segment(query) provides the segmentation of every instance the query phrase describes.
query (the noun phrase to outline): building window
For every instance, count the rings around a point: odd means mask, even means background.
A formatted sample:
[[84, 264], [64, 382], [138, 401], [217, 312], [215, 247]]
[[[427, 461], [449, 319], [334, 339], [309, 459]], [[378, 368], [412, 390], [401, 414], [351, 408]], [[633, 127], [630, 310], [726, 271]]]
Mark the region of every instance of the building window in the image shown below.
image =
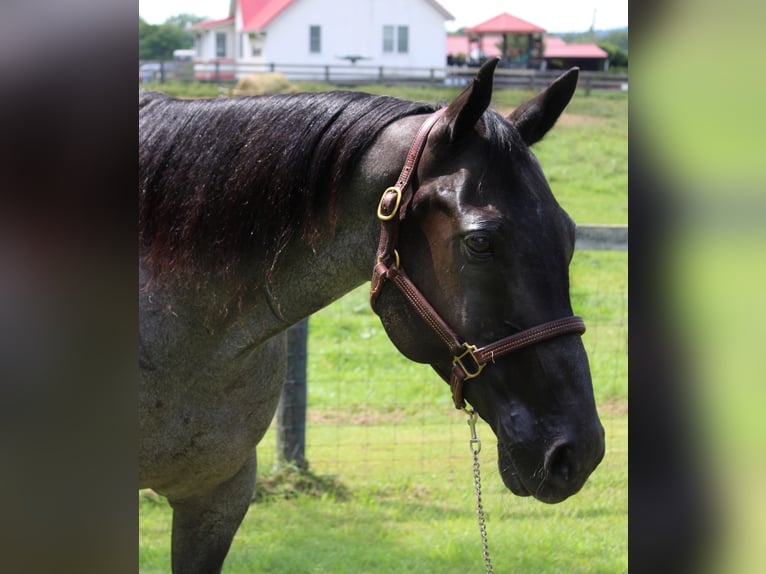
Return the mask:
[[312, 25], [309, 30], [310, 34], [309, 42], [310, 46], [310, 53], [315, 54], [321, 53], [321, 27], [316, 25]]
[[397, 31], [397, 49], [398, 53], [408, 53], [408, 26], [398, 26]]
[[226, 48], [227, 42], [227, 36], [225, 32], [217, 32], [215, 36], [216, 44], [216, 57], [227, 57], [226, 51], [227, 52]]
[[387, 25], [383, 27], [383, 53], [408, 53], [409, 51], [409, 30], [408, 26], [397, 26]]
[[394, 27], [387, 25], [383, 27], [383, 53], [392, 53], [394, 44]]
[[252, 32], [248, 34], [249, 40], [249, 44], [251, 52], [251, 56], [259, 58], [262, 56], [263, 50], [263, 46], [265, 34], [261, 32]]

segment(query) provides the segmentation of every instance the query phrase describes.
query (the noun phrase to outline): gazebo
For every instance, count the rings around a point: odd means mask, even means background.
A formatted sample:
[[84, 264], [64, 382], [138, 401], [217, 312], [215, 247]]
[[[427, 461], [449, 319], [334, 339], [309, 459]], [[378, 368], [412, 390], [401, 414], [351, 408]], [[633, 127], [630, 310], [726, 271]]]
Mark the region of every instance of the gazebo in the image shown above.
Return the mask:
[[583, 70], [596, 71], [602, 69], [606, 71], [609, 64], [608, 53], [595, 44], [567, 44], [563, 39], [553, 36], [544, 38], [544, 54], [545, 64], [548, 69], [566, 69], [576, 66]]
[[[468, 36], [469, 48], [467, 52], [471, 53], [471, 43], [478, 42], [479, 51], [484, 52], [482, 43], [485, 36], [489, 35], [502, 38], [501, 59], [501, 65], [509, 67], [537, 67], [542, 57], [542, 40], [545, 29], [507, 13], [503, 13], [484, 22], [465, 30]], [[527, 36], [526, 48], [518, 46], [511, 40], [511, 36]]]

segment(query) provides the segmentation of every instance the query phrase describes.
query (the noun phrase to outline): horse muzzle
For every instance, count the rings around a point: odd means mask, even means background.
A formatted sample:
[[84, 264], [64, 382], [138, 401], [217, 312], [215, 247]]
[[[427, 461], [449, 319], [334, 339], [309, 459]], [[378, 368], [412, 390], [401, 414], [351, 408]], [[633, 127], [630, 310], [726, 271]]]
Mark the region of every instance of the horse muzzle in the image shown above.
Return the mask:
[[534, 449], [504, 441], [498, 441], [498, 467], [504, 483], [509, 490], [519, 496], [532, 496], [540, 501], [553, 504], [560, 502], [579, 491], [603, 458], [605, 450], [603, 427], [598, 422], [589, 437], [561, 437], [549, 444], [547, 448]]

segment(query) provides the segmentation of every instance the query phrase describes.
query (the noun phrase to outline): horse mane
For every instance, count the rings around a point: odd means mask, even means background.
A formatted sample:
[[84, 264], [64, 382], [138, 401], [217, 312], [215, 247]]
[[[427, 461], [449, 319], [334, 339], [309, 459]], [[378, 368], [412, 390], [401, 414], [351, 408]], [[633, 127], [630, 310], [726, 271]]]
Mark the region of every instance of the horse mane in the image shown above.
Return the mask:
[[319, 236], [318, 208], [329, 205], [331, 232], [335, 226], [339, 192], [361, 157], [382, 129], [405, 116], [432, 112], [434, 107], [385, 96], [375, 96], [358, 92], [339, 91], [228, 99], [180, 100], [159, 93], [139, 92], [139, 247], [152, 279], [199, 279], [210, 274], [234, 278], [244, 265], [274, 259], [287, 242], [299, 235], [310, 244]]

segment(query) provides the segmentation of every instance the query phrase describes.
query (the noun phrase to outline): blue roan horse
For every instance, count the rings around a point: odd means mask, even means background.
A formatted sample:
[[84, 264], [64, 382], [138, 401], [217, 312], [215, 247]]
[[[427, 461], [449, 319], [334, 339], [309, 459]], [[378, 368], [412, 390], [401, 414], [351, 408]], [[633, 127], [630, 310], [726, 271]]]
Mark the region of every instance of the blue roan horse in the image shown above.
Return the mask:
[[509, 490], [553, 504], [577, 492], [604, 455], [604, 434], [595, 407], [587, 357], [581, 341], [582, 321], [572, 316], [567, 269], [574, 249], [574, 224], [557, 203], [529, 147], [548, 133], [573, 95], [578, 73], [573, 69], [505, 118], [489, 109], [495, 60], [486, 63], [470, 86], [445, 108], [359, 93], [339, 92], [230, 99], [181, 101], [156, 93], [140, 94], [140, 446], [140, 484], [166, 496], [173, 508], [172, 549], [174, 573], [219, 573], [233, 537], [248, 508], [253, 492], [256, 467], [255, 448], [273, 418], [285, 374], [285, 329], [368, 280], [373, 269], [373, 304], [391, 340], [408, 359], [432, 365], [451, 384], [457, 407], [467, 400], [498, 436], [499, 471]]

